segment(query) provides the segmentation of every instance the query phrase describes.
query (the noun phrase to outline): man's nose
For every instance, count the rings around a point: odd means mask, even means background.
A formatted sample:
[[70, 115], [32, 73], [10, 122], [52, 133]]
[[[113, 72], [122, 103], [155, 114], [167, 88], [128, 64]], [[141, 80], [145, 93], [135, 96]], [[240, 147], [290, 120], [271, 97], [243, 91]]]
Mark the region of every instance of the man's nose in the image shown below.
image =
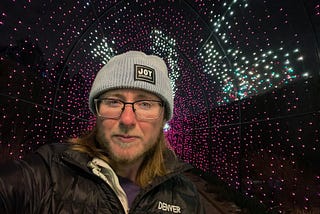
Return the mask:
[[136, 115], [134, 111], [132, 103], [131, 105], [126, 104], [124, 107], [124, 108], [120, 117], [120, 121], [125, 125], [131, 125], [135, 123], [136, 121]]

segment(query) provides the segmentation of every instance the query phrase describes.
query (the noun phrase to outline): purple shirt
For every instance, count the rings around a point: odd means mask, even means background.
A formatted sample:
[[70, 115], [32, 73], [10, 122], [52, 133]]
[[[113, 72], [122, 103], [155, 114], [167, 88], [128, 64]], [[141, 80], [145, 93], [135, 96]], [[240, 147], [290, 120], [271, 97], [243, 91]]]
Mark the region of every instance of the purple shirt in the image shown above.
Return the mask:
[[118, 176], [119, 182], [121, 186], [127, 195], [129, 208], [131, 207], [133, 201], [140, 191], [140, 187], [134, 183], [130, 180], [126, 178]]

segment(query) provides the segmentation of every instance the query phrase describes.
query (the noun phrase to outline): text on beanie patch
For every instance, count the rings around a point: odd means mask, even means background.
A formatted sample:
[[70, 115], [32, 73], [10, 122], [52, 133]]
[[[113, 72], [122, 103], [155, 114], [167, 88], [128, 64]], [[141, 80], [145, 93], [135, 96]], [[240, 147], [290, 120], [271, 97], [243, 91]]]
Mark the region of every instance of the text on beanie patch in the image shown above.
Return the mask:
[[155, 84], [155, 70], [149, 67], [142, 65], [134, 64], [134, 80], [140, 81], [144, 81], [150, 83]]

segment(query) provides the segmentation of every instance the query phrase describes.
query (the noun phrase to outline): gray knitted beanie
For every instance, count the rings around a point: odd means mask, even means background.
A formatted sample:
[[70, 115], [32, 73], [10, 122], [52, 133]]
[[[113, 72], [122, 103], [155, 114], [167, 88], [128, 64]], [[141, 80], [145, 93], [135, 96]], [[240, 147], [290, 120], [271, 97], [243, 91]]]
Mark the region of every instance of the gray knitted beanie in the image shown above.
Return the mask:
[[166, 119], [170, 120], [173, 114], [173, 94], [168, 73], [167, 67], [163, 59], [154, 55], [146, 55], [145, 53], [137, 51], [129, 51], [113, 57], [109, 61], [97, 74], [93, 83], [89, 96], [89, 107], [92, 112], [96, 114], [94, 103], [94, 99], [109, 90], [116, 89], [126, 88], [141, 89], [155, 94], [165, 102], [166, 112]]

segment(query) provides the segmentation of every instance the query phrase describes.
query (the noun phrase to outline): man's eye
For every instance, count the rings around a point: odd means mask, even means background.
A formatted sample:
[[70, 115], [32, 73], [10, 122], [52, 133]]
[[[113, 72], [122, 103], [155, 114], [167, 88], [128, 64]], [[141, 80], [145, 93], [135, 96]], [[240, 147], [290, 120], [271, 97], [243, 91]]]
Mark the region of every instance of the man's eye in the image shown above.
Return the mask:
[[121, 102], [118, 100], [103, 100], [103, 102], [105, 105], [114, 107], [121, 106]]
[[143, 108], [144, 109], [148, 109], [152, 107], [152, 103], [147, 101], [142, 101], [140, 102], [139, 103], [139, 107]]

